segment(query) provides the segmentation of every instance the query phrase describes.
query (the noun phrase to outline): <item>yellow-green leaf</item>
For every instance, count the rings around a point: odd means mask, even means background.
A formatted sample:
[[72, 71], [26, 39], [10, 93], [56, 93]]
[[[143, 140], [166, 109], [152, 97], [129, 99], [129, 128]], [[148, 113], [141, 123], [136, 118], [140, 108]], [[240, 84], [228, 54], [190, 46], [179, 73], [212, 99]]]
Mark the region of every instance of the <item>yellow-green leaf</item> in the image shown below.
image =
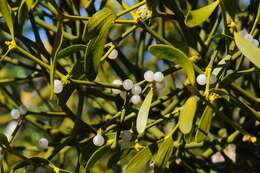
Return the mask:
[[157, 153], [154, 158], [155, 166], [156, 164], [156, 169], [160, 170], [160, 171], [164, 170], [167, 165], [168, 160], [169, 160], [172, 155], [174, 147], [174, 142], [172, 138], [172, 136], [168, 136], [170, 137], [165, 138], [163, 142], [159, 145], [159, 148]]
[[206, 106], [206, 108], [205, 108], [201, 118], [199, 124], [195, 137], [195, 141], [198, 142], [202, 142], [207, 136], [209, 132], [211, 126], [211, 122], [212, 118], [213, 110], [210, 106]]
[[245, 39], [237, 32], [234, 33], [234, 38], [237, 46], [238, 48], [246, 58], [256, 66], [259, 68], [260, 68], [260, 49], [258, 47], [254, 46], [254, 44], [249, 41]]
[[149, 47], [149, 51], [154, 55], [158, 57], [174, 63], [181, 66], [184, 70], [189, 80], [192, 85], [195, 85], [195, 75], [194, 71], [193, 64], [185, 54], [180, 50], [172, 46], [166, 45], [158, 44]]
[[14, 40], [14, 33], [13, 22], [11, 14], [11, 9], [7, 1], [8, 0], [0, 0], [0, 11], [5, 18], [7, 26], [8, 26], [10, 33], [12, 37], [12, 40]]
[[138, 113], [137, 118], [136, 124], [137, 132], [140, 134], [144, 132], [147, 124], [148, 118], [148, 116], [152, 100], [153, 96], [153, 89], [151, 88], [148, 94], [144, 100], [142, 104]]
[[216, 1], [208, 5], [198, 9], [189, 11], [185, 18], [185, 24], [189, 27], [194, 27], [199, 25], [208, 19], [218, 5], [219, 4], [219, 0]]
[[151, 144], [144, 148], [135, 155], [129, 162], [126, 168], [126, 169], [125, 173], [140, 173], [140, 172], [145, 166], [152, 157], [154, 152], [155, 152], [155, 144]]
[[182, 133], [186, 134], [190, 133], [191, 129], [192, 129], [192, 125], [195, 113], [196, 113], [197, 105], [197, 101], [195, 96], [193, 95], [194, 96], [190, 96], [185, 103], [180, 113], [179, 120], [179, 129], [180, 129]]

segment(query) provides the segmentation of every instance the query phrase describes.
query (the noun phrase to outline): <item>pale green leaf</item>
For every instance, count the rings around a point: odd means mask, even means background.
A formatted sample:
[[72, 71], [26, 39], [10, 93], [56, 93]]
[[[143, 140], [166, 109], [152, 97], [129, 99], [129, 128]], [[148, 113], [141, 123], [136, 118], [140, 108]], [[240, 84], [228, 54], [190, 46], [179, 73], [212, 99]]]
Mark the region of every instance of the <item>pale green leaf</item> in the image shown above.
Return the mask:
[[237, 32], [234, 33], [234, 38], [237, 46], [238, 48], [246, 58], [255, 65], [259, 68], [260, 68], [260, 56], [259, 58], [260, 53], [260, 49], [258, 47], [254, 46], [254, 44], [244, 38]]
[[180, 113], [179, 120], [179, 129], [180, 129], [182, 133], [186, 134], [190, 133], [191, 129], [192, 129], [192, 125], [194, 117], [196, 112], [197, 106], [197, 100], [195, 96], [193, 95], [194, 96], [190, 96], [185, 103]]
[[218, 5], [219, 4], [219, 0], [216, 1], [208, 5], [198, 9], [189, 11], [185, 18], [185, 24], [189, 27], [193, 27], [197, 26], [201, 24], [208, 19]]
[[144, 132], [147, 124], [148, 118], [148, 116], [152, 100], [153, 96], [153, 89], [151, 88], [148, 94], [144, 100], [142, 104], [138, 113], [137, 118], [136, 124], [137, 132], [140, 134]]
[[149, 47], [149, 51], [154, 55], [165, 60], [170, 61], [176, 64], [181, 66], [184, 70], [189, 80], [192, 85], [195, 85], [195, 75], [194, 71], [193, 64], [184, 53], [180, 50], [172, 46], [166, 45], [158, 44]]
[[7, 26], [8, 26], [10, 33], [12, 37], [12, 40], [14, 40], [14, 33], [13, 22], [11, 14], [11, 9], [7, 1], [8, 0], [0, 0], [0, 11], [5, 18]]
[[210, 106], [206, 106], [199, 122], [199, 124], [195, 137], [195, 141], [198, 142], [198, 143], [203, 141], [207, 136], [209, 132], [211, 126], [211, 122], [212, 118], [213, 110]]

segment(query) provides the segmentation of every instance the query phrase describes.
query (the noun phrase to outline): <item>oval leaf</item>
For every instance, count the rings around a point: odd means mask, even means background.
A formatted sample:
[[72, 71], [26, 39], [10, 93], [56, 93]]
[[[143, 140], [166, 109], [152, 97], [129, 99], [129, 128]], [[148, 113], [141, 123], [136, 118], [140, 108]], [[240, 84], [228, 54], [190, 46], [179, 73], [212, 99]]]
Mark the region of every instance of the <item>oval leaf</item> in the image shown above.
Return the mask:
[[182, 133], [186, 134], [190, 133], [191, 129], [192, 129], [192, 125], [195, 113], [196, 113], [197, 105], [197, 100], [195, 96], [190, 96], [185, 103], [180, 113], [179, 120], [179, 129], [180, 129]]
[[11, 13], [11, 8], [9, 6], [8, 2], [5, 0], [0, 0], [0, 11], [5, 18], [7, 26], [8, 26], [10, 33], [12, 37], [12, 40], [14, 40], [14, 31], [12, 18]]
[[195, 137], [195, 141], [198, 142], [202, 142], [207, 136], [209, 132], [211, 125], [212, 116], [213, 110], [210, 106], [206, 106], [206, 107], [203, 113], [199, 123], [199, 126], [196, 133]]
[[260, 54], [260, 50], [259, 48], [254, 46], [254, 44], [249, 41], [245, 39], [237, 32], [234, 33], [234, 38], [237, 46], [238, 48], [246, 58], [255, 65], [259, 68], [260, 68], [260, 60], [259, 56]]
[[199, 25], [208, 19], [218, 5], [219, 4], [219, 0], [216, 1], [208, 5], [198, 9], [189, 11], [185, 18], [185, 24], [189, 27], [194, 27]]
[[149, 47], [149, 51], [154, 55], [161, 58], [179, 65], [183, 68], [189, 80], [192, 85], [195, 85], [195, 75], [193, 67], [193, 64], [189, 59], [183, 52], [178, 49], [173, 47], [173, 46], [158, 44], [159, 45], [154, 45]]
[[140, 134], [144, 132], [145, 130], [148, 119], [148, 116], [152, 100], [153, 96], [153, 89], [151, 88], [148, 94], [142, 104], [138, 113], [137, 118], [136, 124], [137, 132]]

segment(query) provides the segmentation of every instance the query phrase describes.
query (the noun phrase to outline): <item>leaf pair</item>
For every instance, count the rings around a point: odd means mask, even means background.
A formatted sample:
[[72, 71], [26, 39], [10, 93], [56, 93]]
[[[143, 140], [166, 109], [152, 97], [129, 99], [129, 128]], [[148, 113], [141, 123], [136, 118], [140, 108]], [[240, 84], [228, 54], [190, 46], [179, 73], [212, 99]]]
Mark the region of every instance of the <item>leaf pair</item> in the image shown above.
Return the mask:
[[83, 39], [87, 41], [88, 40], [89, 40], [85, 54], [84, 59], [84, 70], [88, 79], [90, 80], [94, 80], [95, 79], [97, 75], [100, 62], [100, 58], [102, 57], [104, 46], [106, 42], [109, 32], [113, 22], [116, 18], [116, 17], [115, 13], [111, 10], [107, 8], [105, 8], [93, 15], [88, 22], [85, 28], [83, 35]]

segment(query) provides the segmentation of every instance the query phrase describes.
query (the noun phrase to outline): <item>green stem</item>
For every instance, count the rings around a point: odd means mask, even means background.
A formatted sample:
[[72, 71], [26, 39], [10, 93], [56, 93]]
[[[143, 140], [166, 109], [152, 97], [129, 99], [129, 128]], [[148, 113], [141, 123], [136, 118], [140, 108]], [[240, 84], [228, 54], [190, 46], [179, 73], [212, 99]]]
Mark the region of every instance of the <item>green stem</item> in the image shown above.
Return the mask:
[[137, 8], [145, 4], [146, 2], [147, 1], [143, 1], [141, 2], [140, 2], [132, 6], [125, 10], [120, 12], [117, 14], [117, 18], [118, 18], [124, 15]]

